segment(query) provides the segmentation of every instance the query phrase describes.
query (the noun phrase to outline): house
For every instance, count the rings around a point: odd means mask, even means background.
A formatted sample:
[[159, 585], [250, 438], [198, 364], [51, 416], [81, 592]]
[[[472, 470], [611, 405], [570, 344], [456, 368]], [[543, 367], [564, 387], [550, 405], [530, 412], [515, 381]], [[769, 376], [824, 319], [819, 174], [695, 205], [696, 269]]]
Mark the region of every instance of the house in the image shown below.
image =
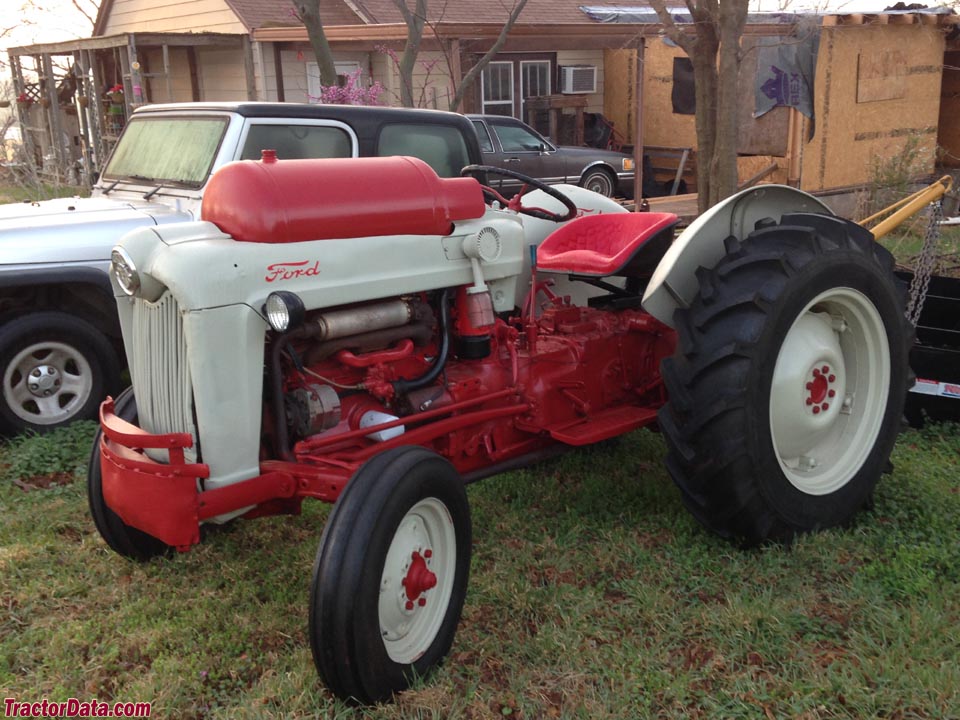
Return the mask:
[[[895, 11], [873, 15], [833, 15], [808, 23], [821, 38], [816, 63], [812, 119], [784, 106], [755, 118], [753, 90], [759, 44], [774, 42], [795, 30], [798, 16], [777, 14], [751, 16], [746, 29], [741, 77], [741, 180], [788, 182], [811, 191], [832, 192], [866, 183], [872, 156], [901, 150], [910, 136], [918, 134], [933, 173], [933, 146], [946, 148], [946, 157], [960, 158], [960, 127], [956, 71], [942, 69], [958, 66], [957, 16]], [[142, 102], [239, 100], [315, 102], [320, 94], [319, 75], [308, 37], [289, 0], [182, 0], [176, 3], [147, 0], [103, 0], [92, 39], [11, 49], [11, 62], [21, 87], [28, 90], [23, 65], [32, 62], [40, 80], [31, 90], [50, 107], [58, 104], [51, 55], [72, 55], [77, 98], [86, 96], [73, 123], [87, 163], [106, 156], [111, 136], [110, 115], [82, 109], [111, 106], [114, 124]], [[633, 145], [641, 127], [643, 146], [663, 148], [680, 160], [691, 186], [695, 174], [684, 150], [696, 155], [694, 115], [673, 105], [682, 50], [664, 42], [655, 14], [643, 4], [596, 3], [583, 7], [578, 0], [529, 0], [498, 54], [464, 95], [459, 111], [507, 114], [528, 120], [531, 106], [557, 108], [569, 118], [576, 110], [602, 114], [614, 122], [620, 141]], [[509, 10], [502, 4], [431, 0], [412, 88], [416, 105], [448, 109], [465, 73], [494, 44]], [[399, 104], [400, 80], [395, 58], [403, 48], [408, 30], [393, 0], [320, 0], [320, 10], [340, 75], [383, 86], [381, 102]], [[25, 123], [52, 155], [63, 132], [54, 112], [39, 113], [35, 107]], [[574, 134], [561, 123], [558, 140], [571, 140]], [[60, 149], [57, 160], [78, 152]], [[105, 141], [97, 145], [98, 121]]]

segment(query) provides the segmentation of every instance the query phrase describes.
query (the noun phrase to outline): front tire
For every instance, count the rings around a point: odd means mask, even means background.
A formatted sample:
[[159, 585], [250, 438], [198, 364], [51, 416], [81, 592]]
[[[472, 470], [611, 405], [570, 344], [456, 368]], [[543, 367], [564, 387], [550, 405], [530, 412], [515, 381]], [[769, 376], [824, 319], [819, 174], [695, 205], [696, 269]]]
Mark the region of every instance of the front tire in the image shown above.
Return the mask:
[[699, 293], [689, 308], [677, 311], [678, 348], [674, 357], [663, 362], [663, 374], [671, 401], [660, 410], [660, 424], [669, 442], [668, 467], [689, 509], [701, 523], [719, 534], [752, 542], [792, 539], [797, 533], [846, 524], [869, 499], [887, 463], [899, 430], [908, 380], [909, 326], [904, 317], [902, 297], [892, 274], [893, 258], [863, 228], [842, 219], [819, 215], [785, 215], [780, 224], [765, 222], [741, 244], [734, 237], [727, 240], [727, 254], [714, 269], [698, 271]]
[[[98, 429], [94, 439], [91, 455], [88, 465], [88, 503], [92, 518], [99, 533], [111, 549], [124, 556], [141, 562], [170, 552], [172, 548], [156, 538], [138, 529], [125, 524], [121, 518], [109, 508], [103, 496], [100, 448], [103, 429]], [[118, 396], [114, 404], [116, 416], [133, 424], [137, 420], [137, 408], [132, 386]]]
[[612, 197], [615, 191], [616, 183], [612, 174], [608, 171], [600, 168], [596, 168], [589, 171], [584, 175], [581, 181], [581, 186], [606, 197]]
[[0, 378], [2, 385], [0, 408], [0, 433], [11, 434], [27, 431], [45, 432], [78, 419], [95, 417], [99, 404], [108, 393], [115, 392], [119, 385], [119, 365], [115, 352], [105, 337], [93, 326], [80, 318], [61, 312], [45, 311], [27, 315], [8, 322], [0, 328]]
[[349, 482], [330, 515], [319, 546], [311, 583], [309, 636], [318, 673], [332, 692], [342, 699], [370, 703], [386, 700], [438, 666], [452, 645], [466, 593], [471, 549], [471, 528], [468, 503], [462, 479], [449, 462], [424, 448], [407, 446], [380, 453], [362, 466]]

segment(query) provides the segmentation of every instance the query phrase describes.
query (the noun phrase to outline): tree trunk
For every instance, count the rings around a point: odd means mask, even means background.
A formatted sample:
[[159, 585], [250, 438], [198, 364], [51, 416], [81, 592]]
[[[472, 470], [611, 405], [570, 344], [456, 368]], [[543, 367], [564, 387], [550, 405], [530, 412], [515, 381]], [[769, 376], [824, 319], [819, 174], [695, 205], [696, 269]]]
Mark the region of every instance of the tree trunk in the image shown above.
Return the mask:
[[319, 0], [293, 0], [293, 4], [298, 17], [305, 26], [311, 46], [318, 64], [321, 86], [336, 86], [338, 81], [335, 65], [331, 48], [325, 34], [319, 10]]
[[400, 80], [401, 100], [402, 106], [411, 108], [416, 106], [413, 91], [413, 74], [422, 40], [424, 26], [426, 21], [427, 5], [427, 0], [416, 0], [415, 9], [411, 11], [404, 0], [393, 0], [401, 13], [407, 26], [407, 39], [404, 51], [398, 63], [398, 72]]
[[678, 25], [666, 8], [665, 0], [649, 0], [668, 36], [684, 50], [693, 63], [696, 105], [698, 209], [701, 213], [735, 192], [737, 187], [737, 125], [738, 79], [740, 59], [740, 40], [746, 20], [748, 0], [685, 0], [692, 19], [692, 31]]

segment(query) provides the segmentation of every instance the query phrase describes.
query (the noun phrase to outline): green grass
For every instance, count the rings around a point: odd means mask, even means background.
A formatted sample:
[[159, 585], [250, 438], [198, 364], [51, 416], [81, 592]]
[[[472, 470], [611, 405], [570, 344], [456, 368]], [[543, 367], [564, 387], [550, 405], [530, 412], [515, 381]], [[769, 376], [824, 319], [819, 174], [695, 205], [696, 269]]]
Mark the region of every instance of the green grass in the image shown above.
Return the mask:
[[[789, 548], [774, 546], [744, 551], [705, 532], [689, 517], [663, 467], [661, 437], [643, 430], [609, 448], [581, 451], [553, 462], [470, 486], [475, 534], [471, 582], [464, 615], [450, 658], [435, 676], [389, 706], [357, 710], [332, 700], [315, 675], [305, 631], [310, 570], [328, 508], [308, 501], [301, 517], [239, 521], [215, 531], [189, 553], [139, 565], [114, 555], [99, 538], [87, 513], [84, 472], [93, 426], [85, 423], [44, 437], [18, 438], [0, 450], [0, 696], [26, 700], [78, 698], [154, 702], [154, 717], [197, 718], [365, 717], [370, 718], [937, 718], [960, 717], [960, 493], [960, 428], [946, 424], [904, 434], [895, 450], [895, 470], [879, 485], [873, 509], [858, 516], [852, 527], [805, 537]], [[73, 484], [47, 482], [64, 470], [75, 475]]]

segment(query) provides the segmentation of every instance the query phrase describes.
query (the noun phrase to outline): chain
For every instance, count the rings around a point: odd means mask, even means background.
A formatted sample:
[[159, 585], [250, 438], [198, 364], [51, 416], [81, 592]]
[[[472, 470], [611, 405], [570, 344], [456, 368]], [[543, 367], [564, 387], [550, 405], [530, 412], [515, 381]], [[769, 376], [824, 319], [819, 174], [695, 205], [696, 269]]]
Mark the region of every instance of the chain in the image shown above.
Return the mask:
[[930, 280], [936, 260], [936, 249], [940, 234], [940, 222], [943, 216], [942, 207], [942, 202], [938, 200], [932, 204], [929, 223], [925, 233], [922, 249], [915, 266], [913, 279], [910, 286], [910, 295], [908, 305], [905, 313], [907, 318], [913, 326], [917, 325], [927, 294]]

